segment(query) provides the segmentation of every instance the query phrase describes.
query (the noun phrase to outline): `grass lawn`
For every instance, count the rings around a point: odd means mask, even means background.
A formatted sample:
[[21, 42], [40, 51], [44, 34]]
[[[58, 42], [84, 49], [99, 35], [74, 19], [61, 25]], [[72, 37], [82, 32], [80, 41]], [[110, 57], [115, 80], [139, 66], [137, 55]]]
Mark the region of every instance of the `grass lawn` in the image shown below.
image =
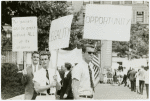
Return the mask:
[[4, 87], [1, 86], [1, 99], [4, 99], [2, 100], [8, 99], [14, 97], [18, 95], [24, 94], [24, 90], [25, 92], [24, 88], [25, 89], [23, 85], [17, 86], [9, 86], [7, 85]]

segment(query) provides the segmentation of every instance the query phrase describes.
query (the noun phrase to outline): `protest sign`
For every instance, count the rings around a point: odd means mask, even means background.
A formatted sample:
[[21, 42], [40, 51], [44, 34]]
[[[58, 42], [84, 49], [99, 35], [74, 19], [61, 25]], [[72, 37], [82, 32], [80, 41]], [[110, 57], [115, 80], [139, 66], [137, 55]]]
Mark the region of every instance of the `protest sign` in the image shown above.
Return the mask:
[[69, 46], [70, 33], [71, 25], [73, 17], [73, 15], [69, 15], [69, 16], [62, 17], [58, 19], [52, 21], [50, 30], [49, 41], [49, 50], [63, 48], [65, 48]]
[[15, 51], [37, 51], [37, 17], [14, 17], [16, 18], [12, 18], [12, 48], [13, 46], [12, 50]]
[[109, 5], [103, 5], [89, 4], [87, 5], [86, 6], [85, 16], [84, 23], [84, 33], [83, 38], [87, 39], [104, 40], [122, 41], [129, 41], [130, 37], [130, 31], [132, 12], [132, 7], [128, 6]]

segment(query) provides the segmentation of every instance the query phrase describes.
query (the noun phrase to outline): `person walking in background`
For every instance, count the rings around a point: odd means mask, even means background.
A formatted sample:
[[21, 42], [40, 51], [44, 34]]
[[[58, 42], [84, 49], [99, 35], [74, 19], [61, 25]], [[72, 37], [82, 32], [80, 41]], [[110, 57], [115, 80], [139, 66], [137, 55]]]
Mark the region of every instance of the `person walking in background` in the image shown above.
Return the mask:
[[116, 84], [117, 84], [117, 70], [115, 68], [113, 78], [113, 83]]
[[148, 66], [144, 69], [146, 70], [145, 73], [145, 83], [146, 89], [147, 99], [149, 99], [149, 66]]
[[131, 66], [127, 73], [127, 85], [129, 88], [130, 90], [131, 86], [131, 83], [129, 77], [130, 77], [129, 74], [131, 70]]
[[71, 71], [72, 65], [69, 63], [65, 63], [64, 68], [65, 66], [65, 71], [64, 69], [65, 72], [64, 79], [62, 83], [63, 87], [62, 85], [60, 96], [60, 99], [65, 99], [68, 100], [66, 99], [70, 100], [73, 99], [72, 87], [71, 86], [72, 82], [72, 78]]
[[124, 88], [127, 84], [127, 70], [124, 66], [123, 75], [123, 79], [121, 84], [125, 83], [124, 84]]
[[118, 70], [118, 86], [120, 86], [122, 82], [123, 78], [123, 74], [122, 69], [120, 70]]
[[145, 73], [144, 66], [141, 66], [141, 68], [139, 72], [139, 86], [140, 94], [143, 95], [143, 91], [145, 78]]
[[120, 70], [123, 71], [123, 68], [121, 63], [118, 68], [119, 72]]
[[139, 73], [140, 69], [137, 70], [139, 71], [135, 74], [136, 82], [136, 89], [137, 93], [140, 93], [139, 88]]
[[24, 99], [27, 100], [34, 100], [35, 99], [37, 95], [34, 89], [34, 86], [32, 80], [34, 76], [34, 73], [42, 68], [41, 67], [40, 65], [39, 67], [39, 52], [34, 51], [32, 54], [32, 58], [31, 56], [32, 61], [32, 65], [26, 68], [23, 72], [22, 80], [21, 80], [23, 85], [25, 86], [25, 94]]
[[137, 92], [136, 91], [136, 81], [135, 76], [136, 72], [133, 67], [132, 69], [129, 73], [129, 79], [131, 83], [131, 91]]

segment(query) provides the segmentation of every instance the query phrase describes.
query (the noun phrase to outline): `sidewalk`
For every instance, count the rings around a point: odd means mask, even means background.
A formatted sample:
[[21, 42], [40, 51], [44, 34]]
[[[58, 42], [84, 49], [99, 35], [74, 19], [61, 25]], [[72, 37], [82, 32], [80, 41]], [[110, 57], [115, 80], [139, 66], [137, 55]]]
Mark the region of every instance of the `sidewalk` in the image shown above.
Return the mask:
[[6, 100], [23, 100], [24, 98], [24, 94], [20, 95]]
[[127, 88], [129, 87], [124, 87], [124, 85], [118, 86], [117, 84], [113, 85], [109, 84], [99, 84], [95, 89], [95, 96], [94, 98], [98, 100], [136, 100], [134, 99], [141, 100], [146, 100], [146, 91], [144, 88], [143, 95], [138, 94], [135, 92], [131, 92], [131, 89]]
[[[127, 87], [122, 86], [124, 85], [118, 86], [117, 84], [113, 85], [109, 84], [98, 84], [98, 85], [95, 89], [95, 93], [94, 97], [95, 95], [94, 99], [97, 100], [133, 100], [131, 99], [136, 100], [134, 99], [141, 100], [146, 100], [146, 91], [144, 87], [143, 95], [137, 94], [136, 92], [132, 92], [130, 91], [132, 90]], [[24, 94], [20, 95], [6, 100], [23, 100]]]

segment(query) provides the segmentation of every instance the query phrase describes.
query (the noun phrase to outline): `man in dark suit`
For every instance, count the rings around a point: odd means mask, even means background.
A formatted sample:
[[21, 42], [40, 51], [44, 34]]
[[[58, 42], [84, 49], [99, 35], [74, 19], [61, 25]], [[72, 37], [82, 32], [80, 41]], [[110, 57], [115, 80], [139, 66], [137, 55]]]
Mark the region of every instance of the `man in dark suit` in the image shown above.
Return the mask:
[[71, 88], [72, 80], [71, 71], [71, 67], [72, 67], [70, 63], [65, 63], [65, 69], [66, 67], [64, 77], [63, 83], [62, 81], [63, 86], [61, 90], [60, 97], [60, 99], [65, 99], [65, 100], [69, 99], [73, 99], [72, 86]]
[[28, 67], [23, 70], [22, 83], [25, 87], [25, 94], [24, 99], [27, 100], [34, 100], [35, 99], [37, 94], [36, 93], [34, 89], [34, 85], [32, 80], [35, 72], [39, 70], [40, 68], [41, 70], [41, 66], [39, 66], [39, 52], [36, 52], [36, 51], [32, 53], [32, 58], [31, 56], [32, 60], [32, 65]]
[[[61, 66], [61, 69], [58, 71], [60, 75], [61, 79], [61, 85], [62, 85], [64, 78], [65, 70], [64, 72], [65, 68], [64, 66]], [[61, 91], [63, 88], [61, 86], [61, 89], [57, 91], [57, 95], [61, 96], [60, 95]]]
[[129, 72], [129, 79], [131, 83], [131, 91], [135, 91], [136, 93], [136, 80], [135, 76], [136, 72], [133, 67], [132, 71]]

